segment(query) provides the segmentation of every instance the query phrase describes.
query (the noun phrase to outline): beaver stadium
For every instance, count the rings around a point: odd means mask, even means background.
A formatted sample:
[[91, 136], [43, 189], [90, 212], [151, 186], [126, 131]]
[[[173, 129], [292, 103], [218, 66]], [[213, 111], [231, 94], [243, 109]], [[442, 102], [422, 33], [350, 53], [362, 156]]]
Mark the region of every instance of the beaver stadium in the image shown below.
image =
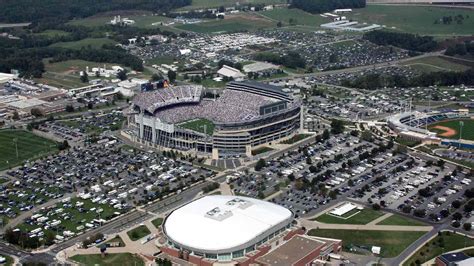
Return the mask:
[[139, 93], [133, 100], [128, 118], [131, 140], [155, 147], [173, 149], [205, 156], [212, 155], [212, 159], [231, 157], [244, 155], [250, 157], [252, 150], [265, 145], [271, 145], [289, 138], [301, 129], [301, 102], [283, 91], [280, 87], [254, 82], [233, 82], [228, 83], [224, 90], [214, 94], [199, 85], [183, 85]]

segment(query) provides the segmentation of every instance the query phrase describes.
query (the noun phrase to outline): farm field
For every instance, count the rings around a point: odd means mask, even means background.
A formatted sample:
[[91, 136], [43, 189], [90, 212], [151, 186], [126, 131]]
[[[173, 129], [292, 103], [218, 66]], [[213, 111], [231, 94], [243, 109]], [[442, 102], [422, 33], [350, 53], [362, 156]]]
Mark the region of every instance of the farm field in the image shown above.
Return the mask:
[[329, 229], [313, 229], [308, 232], [308, 235], [315, 236], [339, 239], [343, 240], [343, 250], [348, 251], [352, 245], [369, 247], [374, 246], [381, 246], [381, 257], [394, 257], [398, 255], [412, 243], [422, 236], [426, 232], [404, 231], [384, 231], [362, 230], [351, 230]]
[[461, 63], [455, 62], [446, 58], [439, 56], [433, 56], [429, 57], [426, 57], [418, 59], [407, 61], [403, 64], [420, 70], [424, 72], [450, 71], [467, 71], [470, 67]]
[[188, 10], [206, 8], [218, 7], [223, 6], [227, 7], [228, 6], [234, 6], [238, 3], [242, 5], [242, 4], [246, 4], [250, 3], [255, 4], [261, 4], [263, 3], [267, 5], [276, 4], [285, 4], [288, 2], [285, 0], [192, 0], [192, 4], [191, 5], [180, 8], [179, 10]]
[[116, 42], [110, 39], [106, 38], [88, 38], [77, 41], [69, 42], [60, 42], [50, 45], [50, 47], [57, 47], [62, 48], [80, 50], [78, 49], [90, 47], [93, 48], [99, 48], [106, 44], [112, 44], [112, 45], [116, 44]]
[[229, 16], [222, 20], [214, 20], [200, 23], [192, 24], [187, 24], [176, 26], [176, 28], [188, 31], [191, 31], [199, 33], [219, 33], [228, 32], [228, 33], [247, 30], [250, 31], [276, 26], [276, 22], [273, 22], [267, 19], [262, 18], [253, 16], [244, 15], [242, 16]]
[[[472, 35], [474, 26], [474, 16], [472, 16], [472, 10], [465, 9], [436, 7], [391, 5], [367, 5], [366, 8], [354, 10], [352, 14], [347, 14], [348, 18], [364, 23], [372, 23], [384, 25], [388, 28], [394, 27], [395, 30], [426, 35], [439, 35], [443, 36], [464, 35]], [[462, 15], [464, 19], [461, 25], [453, 21], [449, 26], [442, 23], [435, 24], [435, 20], [441, 19], [445, 16], [457, 16]]]
[[[213, 131], [214, 131], [215, 125], [210, 121], [206, 119], [196, 119], [189, 121], [179, 124], [180, 127], [190, 129], [198, 132], [205, 133], [209, 135], [212, 135]], [[206, 130], [204, 129], [205, 127], [206, 125]]]
[[119, 266], [117, 265], [124, 266], [132, 265], [139, 266], [144, 266], [145, 264], [143, 260], [137, 255], [129, 253], [108, 253], [103, 259], [101, 254], [77, 255], [72, 256], [71, 259], [83, 265], [88, 265], [111, 266]]
[[465, 124], [462, 128], [462, 139], [470, 140], [474, 140], [474, 120], [472, 119], [464, 119], [460, 120], [456, 120], [444, 121], [437, 123], [429, 125], [428, 128], [431, 131], [438, 133], [438, 136], [440, 136], [447, 131], [440, 128], [438, 127], [446, 127], [454, 130], [454, 134], [442, 136], [442, 137], [446, 138], [455, 139], [459, 139], [460, 137], [460, 124], [459, 122], [461, 121]]
[[320, 24], [326, 23], [330, 20], [324, 18], [319, 15], [314, 15], [299, 9], [294, 9], [279, 8], [267, 11], [262, 11], [260, 14], [273, 20], [282, 22], [284, 26], [289, 25], [290, 19], [294, 20], [293, 25], [301, 25], [314, 26], [319, 27]]
[[[17, 165], [26, 160], [37, 158], [50, 152], [58, 151], [56, 142], [37, 136], [32, 133], [22, 130], [0, 130], [0, 171]], [[18, 150], [18, 159], [16, 155], [16, 148], [13, 140], [16, 139]]]
[[323, 223], [332, 224], [366, 224], [370, 222], [383, 215], [382, 211], [377, 211], [370, 209], [364, 209], [357, 213], [358, 210], [354, 210], [346, 214], [345, 217], [351, 217], [349, 218], [341, 218], [331, 215], [327, 213], [320, 216], [313, 220]]

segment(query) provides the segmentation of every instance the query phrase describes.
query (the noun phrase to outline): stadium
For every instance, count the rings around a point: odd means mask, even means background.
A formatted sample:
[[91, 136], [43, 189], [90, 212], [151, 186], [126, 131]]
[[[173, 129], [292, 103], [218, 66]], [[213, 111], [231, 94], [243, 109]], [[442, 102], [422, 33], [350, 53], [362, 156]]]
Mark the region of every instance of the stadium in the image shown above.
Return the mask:
[[[428, 143], [450, 146], [469, 148], [474, 148], [474, 142], [472, 138], [471, 128], [474, 123], [473, 116], [468, 109], [461, 109], [459, 110], [452, 110], [428, 112], [420, 112], [416, 111], [399, 113], [388, 118], [387, 121], [388, 126], [400, 136], [406, 139]], [[465, 129], [464, 134], [461, 133], [463, 126]]]
[[244, 257], [245, 255], [254, 251], [260, 246], [286, 231], [290, 226], [293, 220], [293, 213], [288, 209], [272, 203], [252, 198], [236, 196], [225, 196], [218, 195], [202, 197], [173, 211], [165, 218], [162, 229], [167, 239], [167, 246], [177, 250], [184, 251], [192, 255], [208, 259], [222, 261], [229, 261]]
[[243, 155], [251, 157], [252, 150], [264, 145], [271, 145], [291, 137], [301, 128], [301, 102], [286, 93], [279, 87], [253, 82], [229, 82], [224, 90], [217, 95], [207, 96], [210, 94], [200, 85], [184, 85], [140, 93], [133, 99], [131, 112], [128, 116], [128, 123], [131, 130], [131, 139], [135, 141], [155, 147], [160, 147], [195, 153], [204, 156], [212, 155], [212, 159], [226, 158]]

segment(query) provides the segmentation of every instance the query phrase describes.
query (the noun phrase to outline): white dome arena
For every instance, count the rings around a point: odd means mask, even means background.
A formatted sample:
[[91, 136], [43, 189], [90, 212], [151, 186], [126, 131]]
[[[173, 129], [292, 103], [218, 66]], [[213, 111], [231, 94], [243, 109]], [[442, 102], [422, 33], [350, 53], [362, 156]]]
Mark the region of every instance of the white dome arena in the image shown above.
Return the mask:
[[186, 250], [198, 256], [225, 261], [243, 256], [271, 238], [288, 228], [293, 219], [293, 213], [288, 209], [272, 203], [252, 198], [236, 196], [207, 196], [189, 203], [174, 211], [167, 217], [163, 225], [163, 229], [168, 239], [168, 244], [178, 249]]

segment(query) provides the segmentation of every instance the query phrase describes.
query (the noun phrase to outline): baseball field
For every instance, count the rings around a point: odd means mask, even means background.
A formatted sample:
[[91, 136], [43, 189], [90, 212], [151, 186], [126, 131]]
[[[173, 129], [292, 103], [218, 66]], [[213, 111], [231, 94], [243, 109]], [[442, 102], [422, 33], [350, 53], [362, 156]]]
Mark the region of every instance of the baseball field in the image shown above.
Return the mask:
[[[454, 120], [444, 121], [432, 124], [428, 128], [429, 130], [437, 133], [439, 137], [447, 138], [452, 139], [458, 139], [460, 138], [468, 140], [474, 140], [474, 119], [461, 119], [459, 120]], [[462, 130], [460, 129], [462, 124]]]

